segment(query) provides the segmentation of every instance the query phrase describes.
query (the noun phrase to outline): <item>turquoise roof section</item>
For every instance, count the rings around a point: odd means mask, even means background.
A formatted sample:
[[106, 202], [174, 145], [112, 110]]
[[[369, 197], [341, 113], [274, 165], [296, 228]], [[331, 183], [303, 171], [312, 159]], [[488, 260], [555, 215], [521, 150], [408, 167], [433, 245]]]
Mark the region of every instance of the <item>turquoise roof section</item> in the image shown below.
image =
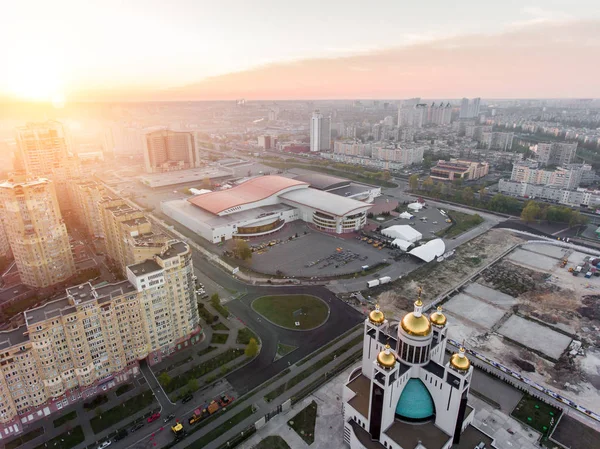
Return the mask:
[[432, 418], [435, 412], [433, 400], [429, 392], [426, 387], [420, 379], [411, 378], [407, 383], [402, 392], [398, 401], [395, 412], [400, 418], [404, 418], [408, 420], [423, 420]]

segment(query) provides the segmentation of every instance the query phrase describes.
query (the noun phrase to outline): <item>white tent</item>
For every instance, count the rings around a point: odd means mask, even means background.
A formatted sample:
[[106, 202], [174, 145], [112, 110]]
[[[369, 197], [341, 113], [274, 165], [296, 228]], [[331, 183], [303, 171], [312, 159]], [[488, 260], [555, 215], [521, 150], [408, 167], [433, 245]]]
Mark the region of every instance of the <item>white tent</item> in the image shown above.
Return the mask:
[[408, 209], [415, 211], [420, 211], [423, 207], [423, 205], [422, 204], [418, 202], [416, 202], [408, 204]]
[[444, 254], [445, 250], [445, 245], [442, 239], [435, 239], [430, 241], [425, 244], [415, 248], [408, 253], [417, 257], [426, 262], [429, 262], [440, 256]]
[[410, 219], [414, 216], [413, 215], [405, 211], [400, 214], [399, 217], [405, 219]]
[[422, 234], [417, 231], [412, 227], [407, 225], [394, 225], [383, 230], [380, 232], [384, 235], [394, 239], [401, 239], [413, 243], [417, 241], [422, 239]]
[[404, 251], [407, 251], [410, 246], [412, 246], [412, 243], [402, 239], [397, 238], [392, 242], [392, 246], [393, 245]]

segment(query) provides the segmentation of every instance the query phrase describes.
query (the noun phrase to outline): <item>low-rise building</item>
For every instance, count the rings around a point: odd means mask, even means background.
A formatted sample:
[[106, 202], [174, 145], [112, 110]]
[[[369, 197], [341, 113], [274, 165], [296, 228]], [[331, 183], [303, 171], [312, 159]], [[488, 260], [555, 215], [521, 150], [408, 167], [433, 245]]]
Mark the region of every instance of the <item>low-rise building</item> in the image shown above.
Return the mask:
[[568, 189], [575, 189], [582, 184], [590, 184], [595, 178], [595, 173], [590, 165], [586, 164], [569, 164], [563, 167], [559, 167], [554, 170], [547, 170], [540, 168], [538, 162], [522, 162], [513, 165], [513, 169], [511, 175], [511, 181], [523, 182], [531, 184], [537, 184]]
[[435, 166], [431, 168], [431, 178], [439, 180], [449, 180], [462, 179], [466, 181], [469, 180], [477, 180], [487, 175], [489, 171], [489, 164], [486, 162], [477, 162], [464, 160], [452, 159], [449, 161], [440, 160]]
[[552, 186], [533, 184], [523, 182], [500, 180], [498, 186], [498, 192], [517, 197], [532, 199], [540, 199], [570, 206], [581, 207], [579, 206], [592, 207], [598, 207], [600, 204], [600, 191], [594, 190], [587, 190], [582, 188], [574, 189], [568, 189]]

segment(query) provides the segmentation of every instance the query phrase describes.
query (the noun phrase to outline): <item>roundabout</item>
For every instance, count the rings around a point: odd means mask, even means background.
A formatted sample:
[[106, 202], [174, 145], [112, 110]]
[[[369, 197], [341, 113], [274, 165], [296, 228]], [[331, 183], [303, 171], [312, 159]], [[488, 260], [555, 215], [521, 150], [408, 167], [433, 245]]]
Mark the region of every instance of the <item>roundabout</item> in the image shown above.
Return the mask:
[[301, 294], [290, 294], [286, 295], [263, 296], [256, 299], [252, 302], [251, 306], [254, 311], [270, 322], [280, 327], [292, 330], [311, 330], [320, 326], [326, 322], [329, 316], [329, 306], [322, 300], [316, 296]]

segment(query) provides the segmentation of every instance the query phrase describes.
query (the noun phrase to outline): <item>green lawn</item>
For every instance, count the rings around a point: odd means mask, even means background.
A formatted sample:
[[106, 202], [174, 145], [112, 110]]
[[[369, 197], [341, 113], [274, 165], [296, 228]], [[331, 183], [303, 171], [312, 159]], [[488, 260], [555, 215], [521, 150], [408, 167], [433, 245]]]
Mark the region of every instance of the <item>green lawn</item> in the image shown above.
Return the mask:
[[309, 445], [314, 442], [314, 434], [317, 412], [317, 405], [315, 401], [312, 401], [309, 405], [288, 421], [288, 425], [293, 428], [304, 441]]
[[[281, 296], [266, 296], [256, 299], [252, 304], [252, 308], [257, 312], [272, 322], [278, 325], [289, 329], [300, 330], [312, 329], [324, 323], [328, 317], [329, 309], [325, 302], [314, 296], [308, 295], [283, 295]], [[301, 323], [296, 326], [296, 322]]]
[[290, 449], [290, 447], [283, 438], [277, 435], [273, 435], [265, 438], [258, 443], [253, 449]]
[[220, 322], [216, 324], [211, 326], [213, 330], [218, 331], [228, 331], [229, 329], [227, 326]]
[[[545, 436], [550, 435], [548, 431], [555, 426], [561, 413], [558, 409], [547, 404], [527, 394], [525, 394], [511, 414], [513, 417], [545, 435]], [[550, 423], [553, 418], [553, 424]]]
[[63, 433], [52, 439], [35, 447], [34, 449], [44, 449], [48, 448], [55, 449], [70, 449], [76, 446], [81, 443], [85, 440], [85, 436], [83, 430], [81, 426], [77, 426], [69, 431]]
[[240, 412], [232, 417], [232, 418], [208, 433], [188, 446], [187, 445], [188, 449], [201, 449], [214, 440], [239, 423], [253, 414], [252, 406], [248, 406]]
[[437, 237], [453, 238], [483, 223], [484, 219], [480, 215], [476, 214], [473, 215], [451, 210], [448, 212], [448, 216], [452, 221], [452, 225], [436, 233]]
[[229, 334], [213, 333], [211, 340], [211, 344], [225, 344], [227, 341]]
[[117, 406], [102, 412], [100, 415], [95, 417], [90, 420], [91, 427], [96, 434], [111, 426], [131, 417], [134, 414], [151, 405], [154, 401], [154, 396], [152, 391], [146, 391], [129, 399], [123, 403]]
[[60, 426], [64, 424], [69, 421], [73, 420], [77, 418], [77, 413], [75, 410], [71, 412], [61, 416], [55, 420], [53, 422], [55, 428]]
[[22, 435], [15, 439], [5, 444], [5, 449], [15, 449], [39, 436], [44, 434], [44, 430], [43, 427], [39, 427]]
[[285, 356], [293, 351], [298, 348], [296, 346], [288, 345], [278, 342], [276, 356], [275, 358], [276, 360]]
[[198, 356], [202, 356], [213, 351], [217, 349], [218, 348], [214, 346], [210, 346], [200, 351], [197, 352]]
[[129, 383], [119, 386], [116, 390], [116, 395], [119, 396], [133, 389], [134, 387], [134, 385], [130, 383]]
[[248, 344], [251, 338], [254, 338], [257, 342], [258, 344], [259, 340], [258, 338], [252, 330], [246, 327], [239, 330], [238, 333], [236, 342], [239, 344]]

